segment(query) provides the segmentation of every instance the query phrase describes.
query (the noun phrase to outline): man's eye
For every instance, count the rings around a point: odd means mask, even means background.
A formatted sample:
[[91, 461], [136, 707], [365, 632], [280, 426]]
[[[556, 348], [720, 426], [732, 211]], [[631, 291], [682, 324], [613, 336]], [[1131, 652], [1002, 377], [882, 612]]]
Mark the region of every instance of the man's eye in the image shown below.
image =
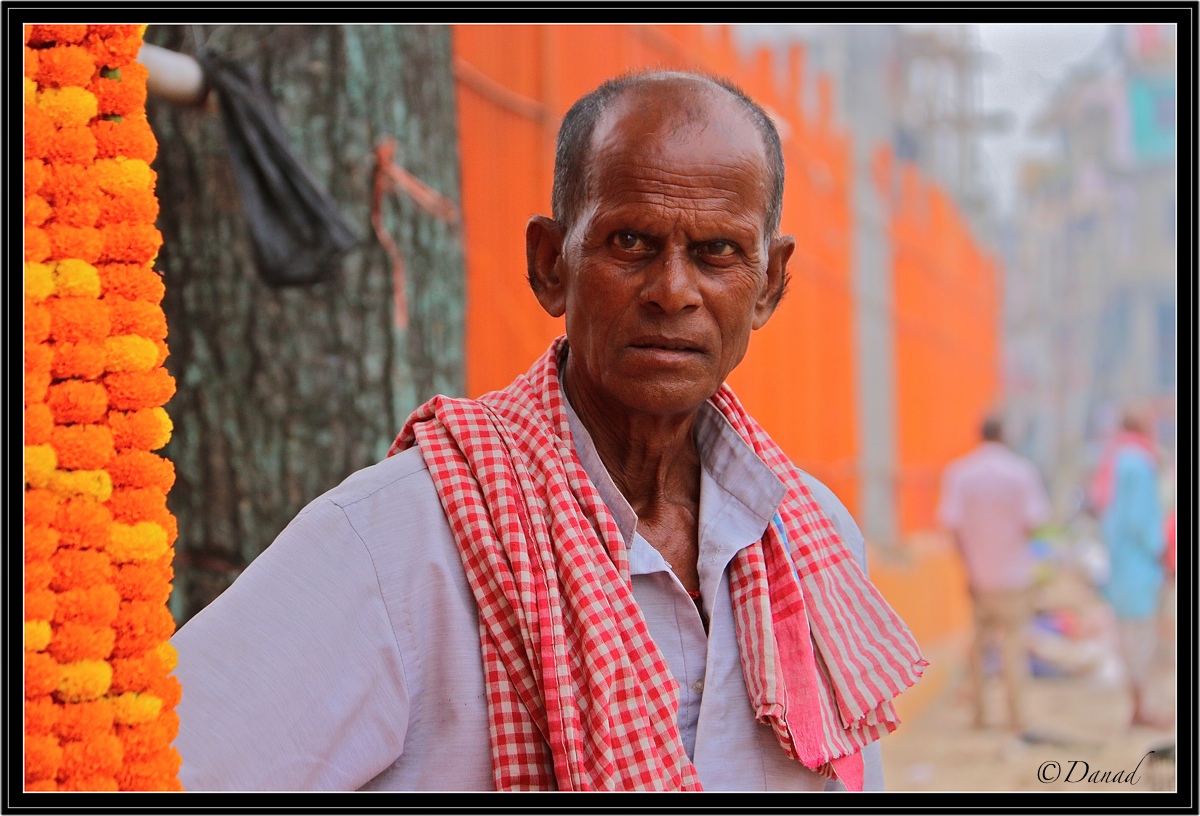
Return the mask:
[[713, 241], [704, 245], [703, 250], [704, 254], [713, 257], [727, 257], [733, 255], [736, 251], [735, 245], [730, 242], [724, 241]]
[[630, 251], [640, 250], [645, 248], [645, 243], [638, 235], [628, 232], [619, 232], [614, 235], [612, 241], [619, 249]]

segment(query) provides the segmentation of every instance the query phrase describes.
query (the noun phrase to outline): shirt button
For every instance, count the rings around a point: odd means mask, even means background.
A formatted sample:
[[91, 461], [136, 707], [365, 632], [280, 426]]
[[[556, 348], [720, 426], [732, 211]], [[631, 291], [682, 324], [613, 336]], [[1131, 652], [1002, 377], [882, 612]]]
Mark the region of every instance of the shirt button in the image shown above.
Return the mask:
[[693, 690], [699, 693], [703, 691], [704, 685], [704, 680], [696, 680], [692, 685]]

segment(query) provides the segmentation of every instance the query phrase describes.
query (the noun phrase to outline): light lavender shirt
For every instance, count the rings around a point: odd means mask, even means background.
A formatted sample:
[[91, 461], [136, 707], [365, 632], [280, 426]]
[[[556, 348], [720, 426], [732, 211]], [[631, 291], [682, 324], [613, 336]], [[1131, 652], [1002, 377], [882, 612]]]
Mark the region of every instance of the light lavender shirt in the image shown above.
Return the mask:
[[[177, 632], [180, 732], [175, 744], [183, 760], [179, 778], [186, 790], [296, 791], [313, 790], [469, 791], [494, 789], [476, 605], [429, 473], [416, 448], [359, 471], [308, 505], [228, 589]], [[680, 688], [679, 726], [686, 749], [706, 791], [842, 790], [783, 754], [770, 728], [756, 721], [746, 692], [735, 635], [727, 570], [734, 553], [762, 537], [785, 488], [715, 409], [706, 404], [698, 417], [696, 435], [703, 463], [700, 509], [699, 572], [709, 626], [707, 637], [696, 607], [661, 555], [635, 531], [638, 520], [604, 468], [584, 427], [567, 409], [582, 464], [616, 518], [629, 549], [634, 596]], [[808, 476], [805, 481], [865, 569], [863, 538], [844, 506], [820, 483]], [[865, 790], [883, 790], [879, 745], [865, 749]]]

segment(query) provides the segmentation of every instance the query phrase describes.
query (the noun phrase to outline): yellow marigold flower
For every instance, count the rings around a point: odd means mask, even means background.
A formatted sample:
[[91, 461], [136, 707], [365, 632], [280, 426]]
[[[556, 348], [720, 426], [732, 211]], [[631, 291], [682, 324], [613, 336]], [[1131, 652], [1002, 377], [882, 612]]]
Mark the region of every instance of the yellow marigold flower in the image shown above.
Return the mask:
[[156, 719], [161, 712], [164, 703], [159, 697], [146, 693], [126, 692], [113, 698], [114, 714], [114, 722], [131, 725], [150, 722]]
[[53, 472], [46, 487], [62, 496], [67, 496], [83, 494], [91, 496], [102, 502], [108, 501], [112, 493], [112, 479], [107, 470], [89, 470], [69, 471], [57, 470]]
[[176, 668], [178, 661], [178, 657], [177, 650], [169, 640], [162, 642], [152, 650], [159, 658], [163, 663], [168, 673], [172, 671]]
[[130, 525], [114, 521], [110, 529], [109, 542], [106, 550], [115, 563], [150, 561], [154, 560], [166, 553], [169, 548], [166, 531], [160, 524], [144, 521]]
[[95, 162], [93, 169], [94, 178], [103, 191], [116, 195], [132, 193], [152, 188], [156, 179], [156, 175], [147, 162], [141, 159], [133, 159], [120, 156], [110, 159], [100, 159]]
[[131, 334], [112, 336], [105, 339], [105, 367], [107, 372], [123, 372], [146, 371], [156, 366], [158, 355], [158, 347], [153, 341], [143, 336]]
[[36, 302], [40, 302], [54, 292], [55, 284], [53, 270], [49, 265], [42, 263], [34, 263], [26, 262], [24, 266], [24, 276], [25, 296]]
[[98, 103], [94, 94], [81, 87], [72, 86], [60, 88], [48, 88], [40, 90], [36, 95], [38, 108], [58, 127], [81, 126], [86, 127], [98, 113]]
[[99, 273], [95, 267], [79, 259], [68, 259], [57, 262], [54, 269], [55, 293], [60, 296], [69, 297], [99, 297], [101, 291]]
[[38, 84], [31, 78], [27, 76], [24, 79], [24, 104], [35, 104], [37, 98]]
[[101, 698], [111, 686], [113, 672], [110, 664], [103, 660], [82, 660], [61, 666], [61, 677], [57, 690], [57, 696], [62, 700], [68, 702], [79, 702]]
[[52, 632], [50, 622], [42, 620], [24, 622], [24, 642], [26, 650], [38, 652], [44, 651], [50, 643]]
[[47, 444], [25, 446], [25, 459], [24, 463], [25, 471], [24, 480], [27, 485], [36, 488], [46, 487], [50, 482], [57, 469], [57, 455], [53, 446]]

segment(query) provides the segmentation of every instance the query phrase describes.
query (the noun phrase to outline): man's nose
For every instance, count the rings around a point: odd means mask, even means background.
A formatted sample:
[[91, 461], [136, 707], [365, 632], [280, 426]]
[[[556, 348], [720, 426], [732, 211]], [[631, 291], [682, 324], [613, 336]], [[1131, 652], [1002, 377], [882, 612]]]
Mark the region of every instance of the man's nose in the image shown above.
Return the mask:
[[656, 261], [645, 268], [646, 277], [641, 292], [643, 304], [656, 307], [667, 313], [675, 313], [700, 304], [700, 292], [697, 277], [699, 273], [692, 258], [686, 250], [669, 249], [662, 252]]

